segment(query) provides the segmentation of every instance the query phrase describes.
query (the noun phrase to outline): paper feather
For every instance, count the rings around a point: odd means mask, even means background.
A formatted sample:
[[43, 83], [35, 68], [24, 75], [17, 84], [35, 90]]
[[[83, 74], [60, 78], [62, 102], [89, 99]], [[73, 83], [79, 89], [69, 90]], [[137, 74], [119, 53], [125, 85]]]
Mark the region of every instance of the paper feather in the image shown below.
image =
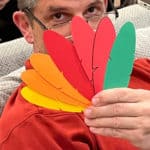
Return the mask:
[[49, 30], [44, 32], [44, 43], [48, 53], [50, 56], [43, 54], [33, 54], [30, 58], [30, 64], [32, 65], [32, 69], [25, 71], [22, 75], [22, 79], [26, 85], [21, 92], [22, 96], [29, 102], [36, 105], [50, 109], [67, 111], [68, 112], [81, 112], [87, 107], [91, 104], [90, 99], [98, 92], [104, 89], [120, 87], [127, 87], [132, 69], [134, 59], [135, 45], [135, 30], [133, 24], [128, 22], [121, 29], [116, 40], [116, 36], [114, 28], [109, 18], [105, 17], [101, 20], [95, 33], [85, 21], [78, 17], [74, 17], [72, 23], [72, 32], [74, 44], [66, 39], [62, 36], [54, 32]]
[[36, 105], [49, 109], [58, 110], [70, 112], [82, 112], [85, 108], [83, 107], [70, 105], [63, 103], [62, 103], [59, 101], [54, 100], [44, 96], [34, 91], [27, 87], [24, 87], [21, 91], [22, 96], [29, 102], [35, 105]]
[[86, 98], [91, 99], [94, 93], [93, 94], [93, 89], [92, 85], [89, 80], [82, 66], [73, 44], [62, 36], [52, 31], [49, 30], [44, 32], [44, 40], [45, 46], [49, 55], [51, 56], [53, 60], [56, 64], [59, 69], [64, 75], [66, 78], [73, 86], [75, 88], [86, 97]]
[[49, 55], [43, 54], [37, 53], [39, 54], [35, 54], [31, 55], [30, 60], [30, 62], [35, 71], [45, 80], [51, 85], [56, 88], [56, 89], [61, 91], [61, 92], [82, 103], [89, 104], [89, 100], [87, 99], [74, 88], [66, 79], [62, 73], [63, 72], [60, 72], [55, 63], [54, 63]]
[[122, 27], [117, 37], [112, 49], [110, 59], [108, 64], [105, 78], [104, 89], [120, 87], [127, 87], [130, 79], [130, 76], [132, 71], [134, 59], [135, 47], [136, 38], [135, 33], [135, 29], [132, 23], [128, 22]]
[[92, 28], [91, 28], [87, 22], [80, 17], [77, 16], [73, 18], [72, 23], [72, 36], [74, 45], [83, 67], [90, 81], [91, 79], [92, 81], [92, 56], [93, 48], [95, 33]]
[[103, 86], [105, 73], [107, 64], [109, 57], [116, 35], [114, 27], [111, 21], [108, 17], [104, 17], [100, 22], [96, 31], [96, 34], [93, 30], [88, 24], [86, 21], [81, 18], [77, 16], [73, 18], [72, 23], [72, 32], [73, 40], [77, 53], [78, 54], [84, 68], [89, 78], [92, 82], [94, 89], [95, 93], [99, 92], [99, 91], [103, 90]]
[[114, 27], [111, 21], [108, 17], [104, 17], [100, 22], [97, 29], [95, 36], [94, 45], [92, 58], [93, 60], [93, 77], [95, 93], [97, 93], [103, 90], [103, 86], [104, 82], [106, 69], [112, 47], [116, 37], [116, 35]]
[[29, 70], [28, 70], [22, 73], [21, 78], [27, 86], [28, 87], [44, 96], [46, 96], [51, 99], [53, 99], [57, 101], [60, 101], [67, 104], [79, 106], [85, 107], [89, 105], [82, 102], [77, 101], [77, 100], [72, 98], [64, 93], [63, 93], [59, 90], [51, 85], [42, 78], [35, 70], [31, 69]]

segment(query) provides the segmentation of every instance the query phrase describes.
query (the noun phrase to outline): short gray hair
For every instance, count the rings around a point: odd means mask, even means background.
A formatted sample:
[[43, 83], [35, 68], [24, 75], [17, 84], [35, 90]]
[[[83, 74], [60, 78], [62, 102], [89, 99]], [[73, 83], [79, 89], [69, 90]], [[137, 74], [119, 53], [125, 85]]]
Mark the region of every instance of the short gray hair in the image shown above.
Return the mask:
[[31, 9], [35, 7], [35, 6], [38, 1], [39, 0], [17, 0], [18, 4], [18, 8], [21, 10], [23, 10], [25, 8], [31, 8]]

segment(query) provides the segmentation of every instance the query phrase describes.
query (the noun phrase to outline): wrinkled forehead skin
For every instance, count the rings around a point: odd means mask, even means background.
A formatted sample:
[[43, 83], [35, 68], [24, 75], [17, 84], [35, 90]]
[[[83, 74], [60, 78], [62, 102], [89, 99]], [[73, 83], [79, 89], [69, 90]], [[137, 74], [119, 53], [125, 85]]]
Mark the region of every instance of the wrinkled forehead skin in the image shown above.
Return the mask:
[[107, 2], [107, 0], [36, 0], [36, 4], [35, 7], [45, 6], [43, 7], [45, 8], [48, 4], [49, 6], [53, 5], [58, 6], [56, 5], [64, 7], [66, 6], [70, 6], [74, 7], [78, 5], [78, 6], [85, 5], [91, 3], [97, 2], [101, 2], [106, 4]]
[[70, 12], [72, 11], [77, 12], [81, 11], [80, 12], [86, 8], [88, 8], [86, 7], [92, 3], [97, 3], [95, 2], [102, 4], [100, 5], [105, 5], [107, 0], [38, 0], [34, 8], [34, 11], [38, 13], [39, 15], [45, 12], [45, 13], [47, 12], [48, 14], [49, 10], [56, 10], [62, 8], [60, 9], [67, 8]]
[[[31, 8], [31, 9], [36, 7], [38, 5], [42, 5], [41, 7], [45, 7], [47, 4], [53, 5], [57, 5], [55, 4], [59, 5], [63, 4], [66, 5], [66, 3], [71, 4], [73, 7], [75, 3], [78, 4], [76, 3], [80, 4], [81, 2], [88, 3], [89, 3], [89, 0], [29, 0], [31, 1], [27, 0], [17, 0], [18, 2], [18, 8], [21, 10], [27, 7], [27, 8]], [[94, 2], [99, 1], [103, 1], [106, 5], [108, 0], [90, 0], [91, 2], [94, 1], [92, 2], [96, 1]], [[46, 4], [44, 6], [42, 4]]]

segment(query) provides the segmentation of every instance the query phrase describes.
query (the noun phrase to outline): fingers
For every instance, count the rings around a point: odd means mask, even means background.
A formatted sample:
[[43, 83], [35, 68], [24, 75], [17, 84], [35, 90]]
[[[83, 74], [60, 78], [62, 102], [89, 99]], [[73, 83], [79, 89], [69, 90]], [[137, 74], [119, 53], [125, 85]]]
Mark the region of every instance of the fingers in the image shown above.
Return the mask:
[[111, 118], [103, 118], [89, 119], [85, 118], [85, 122], [88, 126], [96, 128], [105, 128], [120, 129], [138, 129], [140, 125], [139, 120], [141, 120], [137, 117], [115, 117]]
[[84, 113], [85, 117], [85, 123], [89, 126], [93, 127], [97, 127], [102, 128], [100, 127], [109, 128], [113, 128], [130, 129], [145, 128], [146, 131], [150, 131], [150, 125], [149, 127], [150, 121], [150, 111], [148, 103], [144, 102], [141, 102], [137, 103], [119, 103], [107, 105], [108, 106], [92, 107], [88, 108]]
[[92, 101], [94, 106], [100, 106], [108, 104], [117, 103], [124, 103], [126, 102], [131, 103], [135, 103], [140, 101], [143, 100], [142, 97], [149, 98], [150, 96], [149, 97], [150, 92], [145, 90], [137, 89], [138, 90], [126, 88], [114, 88], [116, 89], [111, 89], [105, 90], [101, 92], [94, 96], [93, 100]]
[[133, 130], [131, 131], [127, 129], [120, 129], [106, 128], [96, 128], [90, 127], [90, 131], [96, 134], [103, 135], [103, 136], [107, 136], [119, 138], [127, 139], [131, 141], [135, 141], [135, 137], [137, 136], [138, 138], [139, 130]]
[[130, 141], [131, 143], [137, 147], [142, 150], [149, 150], [150, 148], [150, 141], [149, 143], [150, 136], [149, 134], [145, 134], [142, 130], [138, 129], [132, 130], [124, 129], [120, 129], [104, 128], [96, 128], [90, 127], [91, 132], [95, 133], [96, 134], [100, 134], [105, 136], [109, 136], [119, 138], [126, 139]]
[[93, 105], [84, 111], [85, 118], [85, 122], [89, 128], [93, 133], [102, 135], [106, 136], [110, 136], [114, 137], [123, 138], [128, 140], [136, 146], [142, 149], [149, 150], [150, 148], [150, 144], [149, 140], [150, 136], [150, 91], [146, 90], [137, 89], [139, 90], [137, 90], [125, 88], [122, 88], [118, 89], [113, 89], [105, 90], [99, 93], [95, 96], [94, 97], [92, 101]]
[[86, 110], [85, 111], [84, 113], [85, 117], [89, 118], [106, 117], [127, 117], [125, 116], [132, 117], [137, 117], [142, 115], [142, 111], [140, 107], [140, 104], [138, 103], [134, 104], [136, 103], [114, 103], [116, 104], [111, 104], [103, 106], [97, 107], [90, 107]]
[[[150, 111], [149, 107], [150, 101], [150, 91], [142, 90], [135, 90], [123, 88], [124, 89], [119, 89], [107, 90], [102, 92], [96, 96], [99, 101], [96, 106], [94, 105], [90, 107], [84, 111], [84, 114], [87, 119], [101, 118], [114, 117], [137, 117], [146, 116], [150, 116]], [[113, 95], [116, 95], [116, 92], [120, 93], [121, 96], [117, 96], [121, 98], [119, 100], [116, 96], [114, 99], [109, 97], [113, 97]], [[125, 94], [122, 95], [122, 93], [127, 93]], [[138, 100], [136, 101], [135, 99], [137, 98]], [[110, 94], [109, 96], [108, 96], [109, 92]], [[124, 100], [120, 100], [122, 98]], [[126, 98], [128, 100], [125, 100]], [[108, 94], [105, 93], [107, 93], [108, 91]], [[115, 94], [112, 93], [114, 92]], [[126, 102], [123, 102], [124, 101]]]

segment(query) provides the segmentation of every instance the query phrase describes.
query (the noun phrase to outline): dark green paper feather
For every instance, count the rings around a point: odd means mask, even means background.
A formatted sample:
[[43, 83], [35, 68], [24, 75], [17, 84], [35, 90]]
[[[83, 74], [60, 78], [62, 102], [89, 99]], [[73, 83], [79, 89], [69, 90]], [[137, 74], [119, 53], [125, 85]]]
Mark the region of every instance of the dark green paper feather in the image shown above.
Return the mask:
[[114, 44], [111, 52], [109, 61], [107, 67], [104, 84], [104, 89], [114, 88], [123, 87], [127, 87], [129, 82], [133, 66], [136, 41], [135, 29], [133, 24], [129, 22], [127, 22], [121, 29], [118, 35]]

